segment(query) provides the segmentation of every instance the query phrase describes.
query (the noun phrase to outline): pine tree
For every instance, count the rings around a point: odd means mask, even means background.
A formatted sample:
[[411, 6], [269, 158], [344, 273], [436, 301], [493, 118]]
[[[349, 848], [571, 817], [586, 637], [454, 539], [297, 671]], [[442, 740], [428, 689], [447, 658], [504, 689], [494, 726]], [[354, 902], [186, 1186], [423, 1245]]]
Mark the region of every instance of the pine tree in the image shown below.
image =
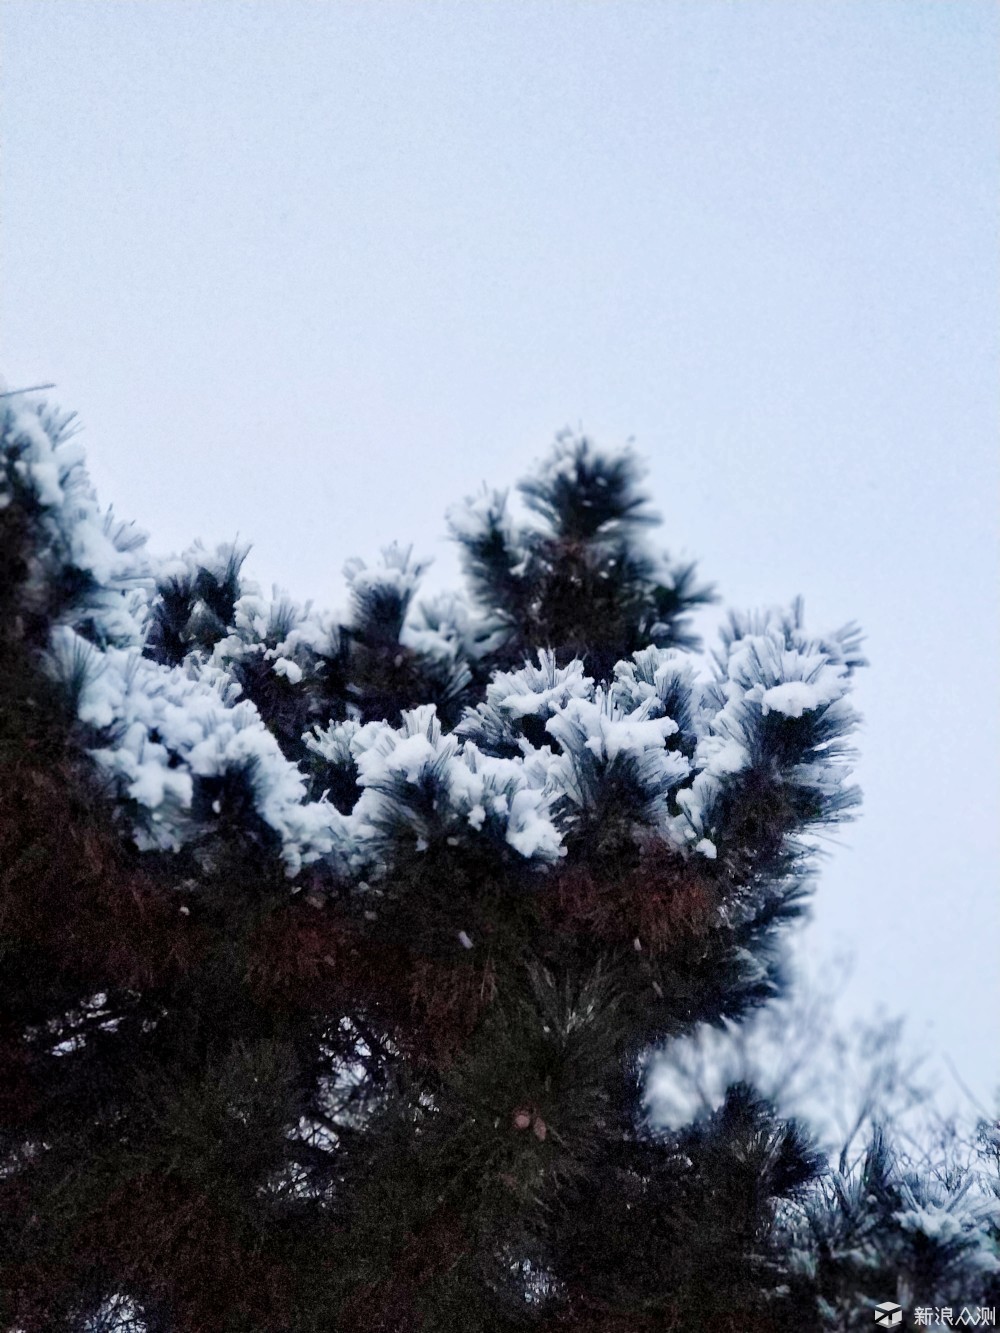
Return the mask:
[[504, 494], [488, 492], [449, 512], [469, 594], [416, 601], [422, 565], [393, 545], [377, 568], [348, 564], [349, 610], [339, 618], [261, 591], [243, 576], [246, 547], [194, 548], [177, 561], [154, 561], [138, 533], [98, 509], [69, 418], [16, 393], [0, 398], [0, 958], [0, 1328], [6, 1331], [481, 1333], [868, 1328], [877, 1300], [997, 1304], [997, 1196], [973, 1167], [944, 1179], [908, 1172], [881, 1133], [858, 1164], [828, 1171], [808, 1133], [744, 1082], [731, 1086], [718, 1110], [669, 1133], [651, 1120], [644, 1092], [648, 1054], [707, 1024], [737, 1024], [784, 988], [784, 939], [808, 901], [818, 835], [853, 812], [859, 796], [849, 782], [852, 675], [862, 665], [856, 628], [810, 637], [800, 610], [730, 618], [714, 655], [702, 656], [689, 618], [713, 593], [656, 548], [638, 459], [567, 434], [520, 490], [527, 514], [518, 520]]

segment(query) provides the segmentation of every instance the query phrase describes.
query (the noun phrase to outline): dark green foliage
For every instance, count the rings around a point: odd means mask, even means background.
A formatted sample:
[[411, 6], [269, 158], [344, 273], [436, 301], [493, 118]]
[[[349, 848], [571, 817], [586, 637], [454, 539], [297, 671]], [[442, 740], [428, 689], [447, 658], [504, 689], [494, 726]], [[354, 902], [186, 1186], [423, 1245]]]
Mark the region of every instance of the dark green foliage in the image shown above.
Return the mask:
[[562, 436], [547, 467], [519, 487], [528, 504], [543, 519], [543, 527], [515, 527], [506, 513], [506, 497], [497, 491], [452, 512], [452, 528], [463, 549], [466, 576], [480, 603], [496, 617], [498, 635], [494, 650], [500, 663], [520, 663], [541, 647], [552, 649], [560, 666], [578, 656], [595, 679], [608, 679], [615, 664], [646, 645], [691, 647], [697, 643], [687, 624], [690, 611], [714, 599], [712, 589], [696, 583], [693, 565], [677, 565], [656, 556], [642, 541], [642, 530], [658, 522], [640, 488], [641, 470], [629, 452], [607, 455], [585, 437]]
[[206, 559], [195, 571], [170, 575], [158, 584], [147, 642], [147, 652], [151, 657], [168, 665], [178, 665], [192, 649], [210, 650], [226, 633], [233, 620], [234, 609], [240, 593], [239, 574], [250, 548], [235, 545], [220, 548], [213, 560]]
[[739, 1312], [749, 1322], [769, 1315], [774, 1328], [789, 1311], [782, 1301], [776, 1310], [766, 1297], [780, 1249], [777, 1215], [780, 1204], [802, 1196], [822, 1165], [800, 1127], [782, 1121], [744, 1085], [730, 1087], [724, 1104], [713, 1117], [674, 1137], [646, 1130], [614, 1147], [581, 1188], [566, 1195], [560, 1225], [566, 1280], [606, 1306], [609, 1312], [630, 1311], [637, 1321], [656, 1313], [666, 1326], [709, 1328]]
[[[734, 620], [720, 654], [718, 682], [699, 693], [681, 650], [694, 643], [686, 618], [710, 593], [644, 544], [651, 514], [634, 459], [567, 437], [521, 493], [541, 525], [517, 528], [497, 495], [453, 517], [476, 605], [414, 603], [419, 564], [393, 547], [376, 570], [349, 565], [350, 612], [321, 625], [285, 598], [266, 603], [242, 577], [245, 549], [200, 550], [162, 575], [134, 615], [146, 638], [128, 637], [129, 564], [102, 583], [76, 566], [51, 496], [17, 469], [41, 444], [31, 420], [8, 416], [3, 457], [10, 499], [0, 517], [0, 1333], [622, 1333], [845, 1327], [904, 1281], [942, 1295], [976, 1275], [997, 1287], [988, 1262], [997, 1224], [953, 1182], [941, 1192], [901, 1171], [878, 1139], [860, 1169], [826, 1173], [806, 1133], [742, 1083], [730, 1087], [719, 1110], [671, 1133], [647, 1120], [644, 1067], [652, 1045], [743, 1017], [782, 988], [782, 932], [804, 907], [810, 831], [841, 817], [857, 797], [828, 779], [854, 718], [840, 694], [795, 711], [764, 708], [762, 691], [785, 685], [780, 646], [825, 684], [860, 665], [855, 633], [806, 642], [795, 612], [781, 630]], [[159, 663], [150, 691], [195, 681], [197, 708], [224, 707], [226, 725], [254, 742], [223, 767], [186, 751], [166, 709], [128, 752], [125, 720], [104, 718], [90, 688], [119, 639], [132, 651], [129, 672]], [[363, 837], [289, 863], [286, 816], [273, 787], [275, 767], [346, 821], [363, 809]], [[191, 778], [181, 812], [130, 782], [147, 750], [165, 754], [160, 773]], [[919, 1218], [943, 1207], [957, 1219], [933, 1240]], [[711, 767], [715, 743], [743, 746], [746, 762]], [[525, 764], [543, 765], [546, 803], [521, 781]], [[128, 555], [134, 535], [108, 521], [109, 552]], [[533, 837], [531, 818], [559, 830], [561, 853]], [[125, 777], [99, 763], [101, 753], [135, 758]], [[364, 766], [408, 746], [420, 762]], [[66, 424], [42, 414], [43, 434], [58, 443]], [[653, 725], [657, 740], [644, 748], [626, 730]]]

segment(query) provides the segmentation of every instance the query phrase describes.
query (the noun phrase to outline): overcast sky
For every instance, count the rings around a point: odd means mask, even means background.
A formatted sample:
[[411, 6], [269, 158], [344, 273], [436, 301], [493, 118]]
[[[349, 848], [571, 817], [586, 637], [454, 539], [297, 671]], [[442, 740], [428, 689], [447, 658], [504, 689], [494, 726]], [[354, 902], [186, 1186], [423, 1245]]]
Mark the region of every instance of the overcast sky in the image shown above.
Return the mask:
[[696, 558], [730, 605], [743, 608], [806, 599], [807, 624], [818, 630], [860, 619], [872, 665], [859, 685], [864, 810], [825, 864], [803, 953], [815, 962], [847, 946], [857, 957], [846, 1013], [906, 1012], [915, 1043], [949, 1053], [963, 1079], [986, 1101], [1000, 1081], [1000, 1004], [997, 425], [1000, 8], [986, 0], [503, 1], [455, 3], [4, 0], [1, 365], [11, 386], [56, 381], [58, 402], [79, 412], [100, 497], [148, 530], [157, 552], [241, 536], [254, 542], [248, 574], [330, 607], [343, 604], [342, 562], [398, 539], [436, 557], [434, 582], [453, 577], [456, 560], [443, 540], [445, 506], [481, 485], [514, 483], [567, 424], [611, 443], [632, 437], [648, 459], [666, 547]]

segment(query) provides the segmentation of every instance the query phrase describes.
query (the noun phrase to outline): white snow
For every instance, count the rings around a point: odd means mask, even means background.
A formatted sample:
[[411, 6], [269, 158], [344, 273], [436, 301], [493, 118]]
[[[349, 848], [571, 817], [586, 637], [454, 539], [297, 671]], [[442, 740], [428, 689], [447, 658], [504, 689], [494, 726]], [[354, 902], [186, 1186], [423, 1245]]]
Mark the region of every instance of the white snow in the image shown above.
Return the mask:
[[[99, 510], [77, 442], [68, 439], [67, 422], [38, 405], [0, 405], [0, 477], [30, 486], [38, 499], [39, 556], [30, 576], [40, 585], [70, 568], [90, 576], [79, 599], [53, 628], [49, 660], [54, 675], [79, 684], [78, 717], [90, 731], [92, 756], [138, 810], [135, 836], [141, 846], [178, 847], [196, 832], [191, 811], [196, 781], [235, 771], [245, 774], [258, 814], [280, 836], [288, 871], [323, 857], [344, 874], [378, 875], [394, 836], [404, 834], [407, 846], [429, 847], [432, 836], [459, 847], [466, 839], [500, 840], [524, 858], [546, 864], [565, 855], [561, 809], [593, 799], [606, 770], [627, 760], [653, 807], [659, 802], [661, 832], [678, 847], [713, 860], [725, 832], [712, 827], [719, 796], [761, 753], [762, 722], [772, 711], [791, 717], [822, 713], [840, 731], [852, 726], [848, 674], [839, 640], [809, 640], [788, 615], [748, 617], [716, 656], [714, 674], [698, 669], [699, 659], [679, 650], [647, 647], [616, 666], [611, 686], [598, 688], [577, 659], [560, 668], [549, 651], [517, 671], [495, 673], [480, 704], [447, 736], [431, 705], [408, 711], [399, 727], [349, 720], [309, 732], [304, 743], [320, 759], [357, 768], [360, 796], [351, 814], [342, 816], [326, 799], [307, 800], [305, 779], [241, 691], [232, 671], [241, 660], [256, 655], [290, 683], [308, 688], [321, 655], [335, 652], [341, 618], [312, 611], [275, 589], [270, 600], [243, 577], [230, 624], [209, 653], [191, 651], [179, 667], [166, 667], [142, 655], [156, 584], [173, 577], [192, 584], [203, 568], [221, 578], [246, 552], [225, 544], [210, 552], [198, 543], [170, 561], [150, 558], [142, 534]], [[484, 625], [459, 598], [441, 597], [421, 608], [401, 629], [402, 645], [446, 664], [482, 650]], [[393, 591], [407, 608], [424, 568], [405, 548], [390, 545], [374, 570], [355, 560], [346, 569], [356, 618], [377, 590]], [[452, 532], [468, 542], [495, 526], [517, 547], [501, 493], [489, 492], [450, 513]], [[818, 750], [797, 757], [780, 777], [823, 794], [841, 789], [845, 766]], [[541, 718], [560, 749], [529, 744], [518, 725], [527, 717]], [[666, 745], [679, 731], [669, 700], [684, 700], [685, 749], [695, 748], [693, 760]], [[549, 468], [552, 477], [574, 473], [576, 442], [570, 436]], [[667, 815], [671, 796], [681, 814]]]
[[451, 506], [446, 511], [446, 521], [453, 537], [461, 542], [476, 542], [493, 528], [500, 528], [512, 540], [513, 534], [506, 511], [507, 497], [505, 493], [485, 487], [480, 493]]
[[275, 674], [285, 677], [291, 684], [295, 685], [301, 682], [303, 674], [302, 667], [292, 660], [285, 657], [280, 657], [274, 660], [273, 670]]
[[514, 718], [529, 716], [548, 716], [567, 703], [572, 698], [587, 698], [593, 693], [593, 681], [584, 675], [582, 661], [575, 659], [562, 668], [557, 668], [554, 655], [546, 650], [539, 650], [539, 667], [529, 663], [517, 672], [497, 672], [487, 688], [487, 704], [504, 711]]
[[598, 731], [586, 742], [587, 748], [598, 757], [613, 760], [620, 754], [642, 756], [649, 750], [661, 750], [666, 739], [677, 731], [676, 723], [670, 718], [611, 718], [599, 716], [594, 719]]
[[511, 799], [507, 835], [507, 840], [513, 848], [526, 858], [538, 857], [544, 860], [549, 860], [566, 855], [566, 850], [561, 844], [561, 834], [548, 817], [548, 802], [540, 791], [523, 788], [514, 793]]
[[803, 712], [815, 710], [839, 698], [844, 693], [843, 669], [827, 669], [822, 679], [812, 682], [794, 680], [765, 689], [761, 697], [762, 712], [776, 711], [792, 718], [802, 717]]

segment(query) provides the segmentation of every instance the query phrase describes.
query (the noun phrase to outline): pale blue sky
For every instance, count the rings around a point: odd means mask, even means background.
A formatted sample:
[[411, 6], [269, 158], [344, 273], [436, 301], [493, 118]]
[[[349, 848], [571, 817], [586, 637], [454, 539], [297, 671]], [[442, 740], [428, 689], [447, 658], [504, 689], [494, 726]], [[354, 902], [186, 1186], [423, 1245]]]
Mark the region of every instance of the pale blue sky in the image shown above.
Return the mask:
[[398, 538], [438, 557], [434, 579], [452, 575], [455, 560], [442, 541], [444, 507], [488, 481], [515, 481], [567, 423], [610, 442], [632, 436], [648, 458], [666, 546], [695, 557], [734, 607], [786, 602], [801, 591], [815, 629], [860, 619], [873, 665], [860, 684], [865, 811], [826, 864], [804, 950], [814, 960], [846, 944], [858, 955], [847, 1012], [905, 1011], [915, 1039], [942, 1047], [981, 1097], [999, 1083], [998, 724], [997, 363], [1000, 9], [986, 0], [741, 0], [455, 3], [7, 0], [3, 8], [2, 357], [11, 385], [56, 381], [61, 404], [79, 411], [100, 496], [150, 531], [156, 551], [241, 535], [255, 542], [248, 572], [329, 606], [342, 604], [342, 561]]

